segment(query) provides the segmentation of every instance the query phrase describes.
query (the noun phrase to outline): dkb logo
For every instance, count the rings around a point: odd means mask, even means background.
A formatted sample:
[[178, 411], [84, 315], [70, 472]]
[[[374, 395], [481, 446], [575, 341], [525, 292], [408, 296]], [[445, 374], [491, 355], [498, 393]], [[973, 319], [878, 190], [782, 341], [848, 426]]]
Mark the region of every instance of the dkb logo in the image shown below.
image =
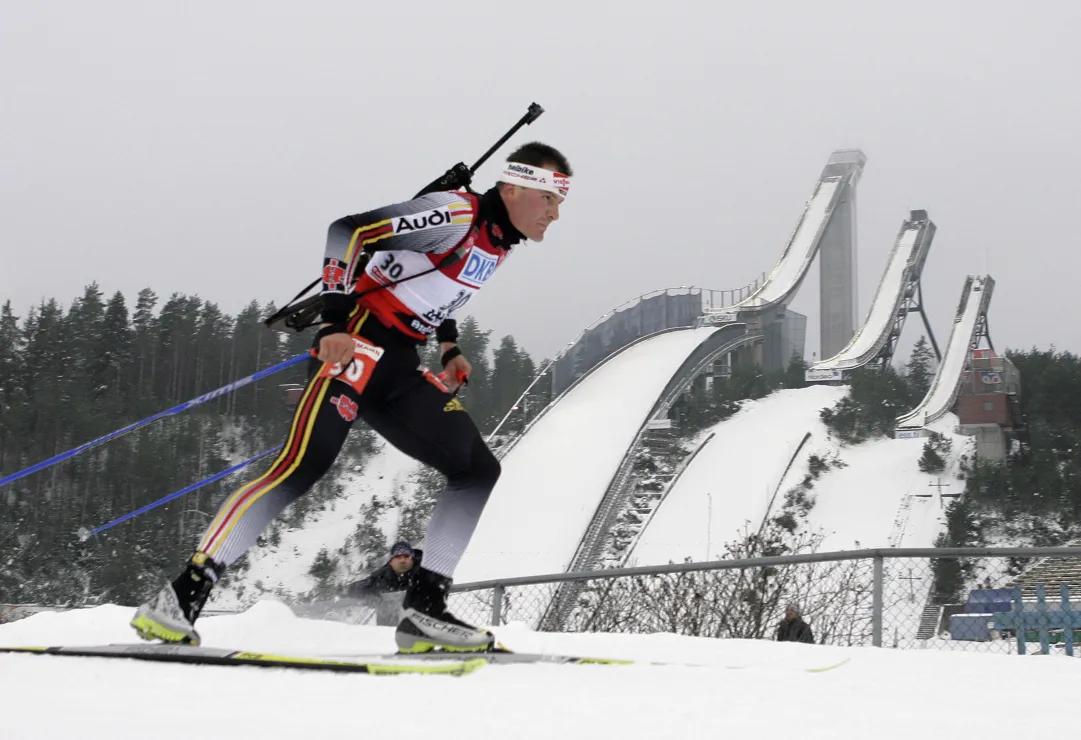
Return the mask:
[[468, 259], [459, 276], [459, 280], [469, 285], [480, 288], [493, 273], [498, 263], [498, 259], [494, 256], [474, 248], [470, 253]]

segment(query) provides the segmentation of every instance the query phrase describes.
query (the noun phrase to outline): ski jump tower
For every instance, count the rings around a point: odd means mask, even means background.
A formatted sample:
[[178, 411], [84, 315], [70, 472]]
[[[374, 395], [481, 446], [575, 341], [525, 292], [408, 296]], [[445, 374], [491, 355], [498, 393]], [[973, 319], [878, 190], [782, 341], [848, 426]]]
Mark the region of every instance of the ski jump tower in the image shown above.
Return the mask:
[[827, 162], [799, 221], [775, 267], [758, 290], [740, 302], [722, 309], [707, 310], [703, 318], [704, 323], [720, 325], [742, 323], [751, 331], [761, 332], [763, 340], [744, 351], [751, 354], [750, 360], [768, 370], [784, 369], [790, 359], [782, 354], [783, 327], [788, 305], [799, 289], [815, 258], [821, 252], [820, 279], [820, 338], [822, 356], [832, 356], [842, 349], [854, 335], [857, 322], [857, 266], [856, 189], [866, 161], [865, 155], [857, 148], [833, 151]]
[[820, 357], [831, 357], [843, 348], [854, 335], [857, 324], [857, 252], [856, 189], [866, 158], [859, 150], [843, 150], [832, 153], [822, 176], [826, 177], [835, 172], [842, 175], [849, 173], [842, 186], [833, 212], [826, 224], [819, 244], [820, 294]]

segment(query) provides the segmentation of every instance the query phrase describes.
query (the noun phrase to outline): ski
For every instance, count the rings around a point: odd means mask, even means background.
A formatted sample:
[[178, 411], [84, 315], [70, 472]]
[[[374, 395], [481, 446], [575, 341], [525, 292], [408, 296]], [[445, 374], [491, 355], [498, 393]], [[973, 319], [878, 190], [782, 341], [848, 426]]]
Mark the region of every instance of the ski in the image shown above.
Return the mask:
[[[120, 658], [201, 665], [240, 666], [361, 673], [376, 675], [423, 674], [460, 676], [473, 672], [486, 665], [545, 664], [564, 665], [568, 664], [678, 666], [734, 670], [753, 670], [760, 667], [770, 670], [767, 666], [741, 665], [716, 665], [658, 661], [648, 661], [543, 653], [522, 653], [505, 650], [478, 652], [433, 651], [422, 653], [402, 653], [305, 656], [287, 655], [220, 648], [157, 644], [113, 644], [93, 646], [0, 647], [0, 653], [16, 653], [78, 657]], [[796, 669], [801, 672], [822, 673], [834, 670], [848, 663], [851, 659], [847, 657], [840, 661], [815, 667]]]
[[568, 664], [632, 665], [639, 662], [631, 660], [589, 657], [557, 654], [537, 653], [521, 653], [508, 650], [494, 650], [485, 652], [434, 651], [423, 653], [394, 653], [395, 657], [411, 657], [426, 660], [444, 660], [454, 657], [473, 659], [480, 659], [492, 664], [529, 664], [533, 663]]
[[[759, 668], [766, 670], [774, 670], [770, 666], [742, 665], [735, 664], [725, 665], [671, 661], [652, 661], [610, 658], [605, 658], [543, 653], [521, 653], [503, 649], [482, 652], [432, 651], [421, 653], [362, 654], [341, 656], [349, 658], [379, 660], [402, 658], [412, 658], [424, 661], [432, 661], [458, 659], [482, 660], [488, 663], [498, 665], [529, 664], [575, 664], [673, 666], [731, 670], [752, 670]], [[800, 672], [813, 673], [824, 673], [838, 668], [848, 663], [852, 658], [846, 657], [838, 662], [811, 667], [794, 669]], [[789, 668], [781, 668], [786, 672], [794, 670]]]
[[[455, 660], [479, 660], [486, 663], [499, 665], [544, 663], [551, 664], [587, 664], [620, 665], [643, 664], [633, 660], [540, 653], [523, 653], [502, 649], [487, 651], [461, 651], [439, 650], [416, 653], [397, 652], [380, 654], [376, 653], [338, 654], [320, 656], [329, 659], [345, 658], [376, 661], [385, 660], [416, 660], [424, 662]], [[664, 663], [652, 663], [657, 666]]]
[[246, 666], [359, 673], [378, 675], [421, 674], [466, 675], [486, 665], [487, 661], [478, 658], [447, 656], [443, 657], [444, 663], [436, 665], [423, 662], [407, 662], [412, 656], [382, 656], [376, 659], [364, 661], [285, 655], [218, 648], [155, 644], [113, 644], [93, 646], [0, 647], [0, 653], [19, 653], [81, 657], [118, 658], [203, 665], [234, 666]]

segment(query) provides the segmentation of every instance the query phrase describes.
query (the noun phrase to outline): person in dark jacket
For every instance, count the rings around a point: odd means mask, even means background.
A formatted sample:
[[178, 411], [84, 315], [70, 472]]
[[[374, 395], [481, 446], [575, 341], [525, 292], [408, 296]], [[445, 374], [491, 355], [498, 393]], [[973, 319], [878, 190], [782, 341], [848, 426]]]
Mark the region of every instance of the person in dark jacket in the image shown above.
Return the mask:
[[347, 587], [346, 595], [351, 598], [361, 599], [386, 593], [406, 590], [409, 586], [416, 569], [420, 564], [423, 554], [422, 550], [414, 549], [409, 542], [401, 541], [392, 545], [388, 562], [370, 574], [366, 578], [353, 582]]
[[790, 604], [786, 607], [785, 618], [779, 623], [776, 634], [776, 641], [788, 641], [808, 643], [814, 644], [814, 639], [812, 631], [808, 624], [800, 616], [798, 605]]
[[393, 545], [387, 562], [367, 576], [348, 585], [344, 595], [348, 598], [357, 599], [376, 611], [376, 625], [385, 626], [397, 625], [401, 617], [402, 597], [395, 596], [396, 592], [404, 592], [409, 588], [418, 569], [423, 555], [423, 550], [413, 548], [409, 542], [399, 541]]

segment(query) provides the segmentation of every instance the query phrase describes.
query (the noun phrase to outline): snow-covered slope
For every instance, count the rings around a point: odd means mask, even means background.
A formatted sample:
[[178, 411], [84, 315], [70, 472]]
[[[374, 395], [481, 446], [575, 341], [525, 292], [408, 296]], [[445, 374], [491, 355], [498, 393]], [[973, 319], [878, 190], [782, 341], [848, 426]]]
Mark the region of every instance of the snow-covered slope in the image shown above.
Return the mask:
[[540, 418], [502, 462], [503, 472], [456, 573], [457, 582], [562, 571], [571, 561], [583, 534], [629, 446], [669, 380], [692, 351], [718, 329], [714, 328], [674, 330], [632, 345], [591, 372]]
[[[288, 669], [176, 665], [125, 660], [0, 654], [1, 738], [108, 740], [184, 739], [409, 738], [421, 737], [541, 740], [757, 737], [790, 736], [814, 740], [904, 740], [945, 737], [1068, 738], [1076, 725], [1076, 687], [1081, 677], [1081, 660], [928, 650], [910, 651], [684, 637], [671, 634], [540, 634], [509, 626], [496, 629], [501, 640], [514, 648], [695, 665], [532, 665], [488, 666], [466, 677], [302, 673]], [[394, 650], [392, 629], [296, 619], [283, 605], [264, 601], [242, 615], [205, 618], [201, 623], [206, 645], [288, 654], [341, 656]], [[133, 609], [105, 606], [60, 614], [42, 614], [0, 627], [0, 645], [83, 645], [133, 641], [127, 625]], [[1000, 712], [988, 707], [988, 691], [1008, 685], [1010, 705]], [[210, 690], [212, 697], [179, 714], [173, 707], [199, 689]], [[914, 701], [913, 687], [928, 687], [928, 676], [948, 676], [948, 690], [922, 690]], [[847, 657], [848, 663], [822, 674], [805, 669], [833, 665]]]
[[[705, 446], [669, 492], [642, 535], [631, 557], [636, 565], [661, 564], [690, 557], [697, 561], [722, 555], [724, 543], [734, 541], [746, 521], [755, 531], [761, 523], [774, 490], [778, 492], [771, 512], [778, 513], [786, 491], [799, 484], [809, 472], [811, 456], [841, 461], [843, 467], [829, 466], [809, 491], [815, 502], [804, 526], [827, 534], [819, 551], [882, 547], [930, 547], [940, 530], [944, 507], [933, 483], [943, 482], [942, 494], [959, 493], [964, 483], [956, 479], [959, 456], [971, 447], [971, 439], [951, 433], [957, 418], [950, 413], [930, 427], [953, 441], [945, 472], [935, 475], [920, 473], [917, 466], [925, 439], [899, 440], [883, 438], [852, 446], [842, 446], [821, 422], [818, 410], [834, 404], [848, 392], [846, 387], [814, 386], [799, 390], [782, 390], [758, 401], [746, 402], [738, 414], [712, 427], [715, 437]], [[811, 434], [782, 482], [784, 470], [806, 432]]]
[[640, 537], [630, 558], [637, 566], [679, 561], [688, 556], [694, 560], [709, 560], [723, 556], [725, 542], [731, 542], [746, 521], [757, 529], [789, 461], [807, 432], [817, 432], [823, 423], [818, 418], [819, 410], [844, 398], [849, 389], [830, 386], [813, 386], [802, 390], [783, 390], [757, 401], [745, 401], [739, 412], [702, 433], [714, 433], [713, 438], [698, 454], [676, 482]]
[[[257, 546], [249, 552], [250, 567], [226, 586], [214, 592], [209, 607], [213, 609], [233, 609], [251, 604], [265, 593], [276, 593], [283, 597], [304, 593], [315, 587], [315, 580], [308, 572], [321, 549], [326, 547], [331, 554], [343, 546], [361, 522], [360, 509], [376, 498], [386, 502], [398, 491], [407, 491], [410, 476], [420, 468], [418, 464], [380, 439], [378, 452], [364, 458], [363, 463], [341, 475], [338, 480], [345, 491], [344, 495], [332, 501], [321, 511], [311, 512], [302, 527], [282, 531], [278, 545]], [[359, 576], [357, 554], [354, 550], [341, 559], [342, 576]], [[396, 510], [388, 510], [380, 523], [391, 539], [394, 535]]]
[[[828, 532], [821, 549], [825, 551], [865, 548], [898, 547], [932, 547], [943, 525], [945, 505], [950, 501], [949, 494], [958, 494], [964, 490], [964, 481], [957, 478], [961, 455], [974, 450], [972, 438], [952, 433], [958, 418], [953, 414], [947, 414], [928, 428], [947, 436], [952, 445], [943, 473], [931, 474], [919, 472], [918, 465], [926, 439], [881, 439], [850, 447], [838, 448], [835, 442], [816, 437], [813, 444], [808, 445], [807, 454], [836, 454], [848, 467], [828, 470], [814, 486], [816, 502], [808, 517], [808, 524]], [[795, 474], [803, 475], [807, 470], [805, 462]]]

